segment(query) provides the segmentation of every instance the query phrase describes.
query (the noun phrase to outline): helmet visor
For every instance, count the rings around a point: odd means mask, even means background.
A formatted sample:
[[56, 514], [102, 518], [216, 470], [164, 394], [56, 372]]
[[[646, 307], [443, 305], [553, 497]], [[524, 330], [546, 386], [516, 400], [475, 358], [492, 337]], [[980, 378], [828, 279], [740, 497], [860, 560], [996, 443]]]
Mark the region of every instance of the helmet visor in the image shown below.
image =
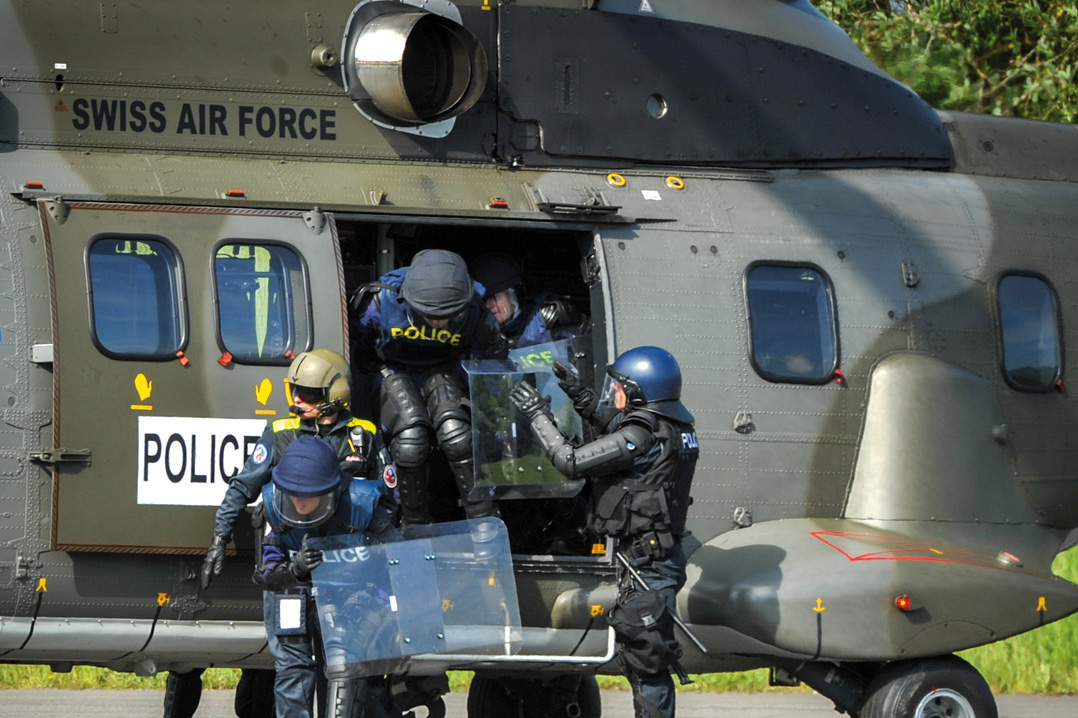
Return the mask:
[[424, 314], [413, 308], [408, 309], [408, 318], [412, 327], [418, 329], [421, 337], [433, 339], [441, 336], [442, 331], [457, 335], [463, 328], [467, 319], [468, 306], [460, 311], [447, 317], [434, 317]]
[[326, 400], [326, 392], [323, 388], [294, 385], [292, 387], [293, 400], [297, 399], [306, 404], [317, 406]]
[[307, 528], [319, 525], [330, 517], [335, 512], [337, 503], [337, 491], [311, 497], [300, 497], [275, 487], [274, 496], [274, 507], [278, 516], [285, 525], [297, 528]]
[[616, 405], [616, 398], [620, 381], [611, 376], [607, 375], [604, 385], [595, 413], [598, 417], [610, 411], [620, 411]]

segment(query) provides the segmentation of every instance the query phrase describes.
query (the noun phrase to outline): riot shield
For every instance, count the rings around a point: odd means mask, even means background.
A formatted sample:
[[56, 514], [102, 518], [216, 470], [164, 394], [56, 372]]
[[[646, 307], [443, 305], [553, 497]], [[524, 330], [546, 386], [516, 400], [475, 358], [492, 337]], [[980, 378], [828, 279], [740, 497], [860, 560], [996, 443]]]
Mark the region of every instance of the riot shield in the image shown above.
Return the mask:
[[523, 639], [509, 544], [505, 524], [495, 517], [407, 528], [391, 541], [373, 543], [365, 533], [311, 539], [310, 544], [324, 551], [324, 562], [312, 573], [313, 591], [317, 605], [325, 655], [327, 676], [331, 679], [401, 672], [414, 655], [441, 653], [485, 655], [511, 655], [519, 651]]
[[582, 434], [582, 422], [571, 401], [561, 389], [552, 371], [554, 360], [569, 364], [569, 341], [563, 340], [514, 350], [507, 361], [465, 361], [463, 365], [468, 374], [472, 413], [473, 451], [476, 481], [469, 500], [500, 499], [570, 498], [578, 494], [585, 481], [565, 478], [546, 457], [541, 445], [533, 436], [528, 422], [510, 402], [509, 393], [520, 380], [533, 383], [541, 395], [549, 398], [556, 424], [566, 436], [580, 438]]

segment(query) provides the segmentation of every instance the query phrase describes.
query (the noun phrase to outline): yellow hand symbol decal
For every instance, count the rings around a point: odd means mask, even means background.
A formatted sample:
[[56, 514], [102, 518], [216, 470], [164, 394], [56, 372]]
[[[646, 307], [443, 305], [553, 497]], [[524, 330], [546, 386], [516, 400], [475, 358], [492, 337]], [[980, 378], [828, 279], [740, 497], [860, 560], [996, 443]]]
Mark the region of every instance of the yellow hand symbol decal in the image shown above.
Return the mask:
[[261, 383], [255, 386], [255, 392], [257, 401], [262, 405], [266, 405], [273, 389], [272, 383], [268, 378], [264, 378]]
[[143, 373], [139, 373], [135, 379], [135, 386], [140, 398], [140, 401], [146, 401], [151, 395], [153, 381], [148, 381], [146, 377]]

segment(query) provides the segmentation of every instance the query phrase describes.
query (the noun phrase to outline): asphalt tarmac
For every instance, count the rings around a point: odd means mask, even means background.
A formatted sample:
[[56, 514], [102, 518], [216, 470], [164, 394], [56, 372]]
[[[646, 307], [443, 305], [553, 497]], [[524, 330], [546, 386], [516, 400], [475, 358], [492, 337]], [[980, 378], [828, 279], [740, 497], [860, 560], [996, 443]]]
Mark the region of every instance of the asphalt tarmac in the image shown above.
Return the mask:
[[[65, 718], [96, 718], [135, 717], [156, 718], [162, 715], [162, 695], [159, 691], [137, 690], [88, 690], [0, 690], [0, 717]], [[838, 715], [826, 699], [811, 693], [776, 690], [757, 694], [729, 694], [685, 692], [678, 694], [677, 714], [679, 718], [719, 718], [724, 715], [742, 718], [833, 718]], [[1075, 718], [1078, 714], [1078, 696], [1045, 696], [997, 695], [1000, 718]], [[233, 692], [224, 690], [204, 691], [196, 718], [233, 718]], [[628, 692], [602, 691], [603, 718], [633, 718], [631, 696]], [[466, 718], [466, 695], [452, 693], [447, 696], [447, 718]]]

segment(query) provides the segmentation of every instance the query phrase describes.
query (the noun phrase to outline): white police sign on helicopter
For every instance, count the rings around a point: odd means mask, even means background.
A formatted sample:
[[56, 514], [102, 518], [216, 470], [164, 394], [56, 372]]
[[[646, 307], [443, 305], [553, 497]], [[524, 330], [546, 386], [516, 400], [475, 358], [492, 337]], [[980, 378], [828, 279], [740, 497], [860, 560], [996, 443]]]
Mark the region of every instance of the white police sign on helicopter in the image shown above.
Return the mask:
[[223, 498], [229, 479], [239, 472], [264, 430], [266, 421], [259, 419], [219, 419], [196, 417], [174, 417], [140, 416], [138, 423], [138, 479], [137, 500], [138, 504], [209, 506], [218, 506]]

